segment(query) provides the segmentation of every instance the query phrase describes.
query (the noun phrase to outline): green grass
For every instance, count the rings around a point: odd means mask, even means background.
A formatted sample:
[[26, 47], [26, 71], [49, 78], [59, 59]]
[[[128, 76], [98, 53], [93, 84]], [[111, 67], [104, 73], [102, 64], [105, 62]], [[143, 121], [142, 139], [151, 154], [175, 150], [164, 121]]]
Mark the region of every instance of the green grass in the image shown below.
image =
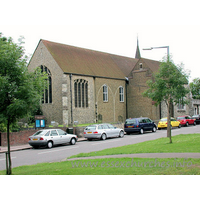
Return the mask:
[[193, 152], [196, 153], [200, 153], [200, 134], [180, 134], [182, 135], [173, 136], [172, 139], [173, 143], [169, 143], [169, 138], [161, 138], [154, 140], [138, 143], [119, 147], [113, 148], [105, 149], [101, 151], [86, 153], [81, 153], [77, 155], [73, 156], [69, 158], [82, 157], [97, 156], [108, 155], [125, 154], [146, 153], [176, 153], [174, 152], [181, 153], [189, 153]]
[[[116, 158], [109, 158], [111, 159], [105, 158], [107, 159], [98, 159], [79, 161], [69, 161], [50, 163], [43, 163], [35, 165], [29, 166], [23, 166], [17, 167], [12, 169], [12, 174], [15, 175], [157, 175], [161, 174], [176, 175], [176, 174], [181, 175], [191, 175], [196, 174], [200, 175], [200, 159], [188, 159], [178, 158], [180, 159], [168, 158], [165, 159], [161, 158]], [[7, 172], [3, 171], [0, 171], [0, 174], [3, 175]]]
[[[11, 169], [14, 175], [133, 175], [135, 174], [142, 175], [169, 174], [167, 175], [184, 174], [190, 174], [188, 175], [196, 174], [200, 175], [200, 159], [184, 158], [126, 158], [114, 158], [96, 159], [92, 159], [69, 161], [58, 162], [50, 163], [42, 163], [34, 165], [28, 166], [22, 166]], [[78, 157], [85, 156], [109, 155], [118, 154], [145, 153], [153, 153], [151, 152], [157, 153], [168, 152], [166, 153], [175, 152], [200, 152], [200, 134], [190, 134], [186, 135], [178, 135], [173, 137], [173, 143], [169, 144], [169, 138], [162, 138], [154, 140], [131, 145], [103, 150], [104, 151], [93, 152], [86, 154], [78, 154]], [[4, 169], [3, 171], [0, 171], [0, 175], [4, 175], [6, 173]]]

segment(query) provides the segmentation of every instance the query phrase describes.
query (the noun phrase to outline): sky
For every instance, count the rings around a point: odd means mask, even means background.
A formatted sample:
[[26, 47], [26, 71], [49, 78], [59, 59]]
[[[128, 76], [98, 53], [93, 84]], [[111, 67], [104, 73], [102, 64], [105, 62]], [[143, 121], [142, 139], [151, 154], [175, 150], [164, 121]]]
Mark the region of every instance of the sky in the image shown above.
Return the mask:
[[178, 0], [141, 0], [137, 1], [133, 0], [59, 0], [55, 1], [37, 0], [8, 0], [1, 2], [0, 23], [0, 32], [7, 37], [12, 37], [16, 43], [20, 36], [24, 36], [26, 54], [30, 57], [33, 53], [40, 39], [42, 39], [85, 48], [134, 58], [137, 44], [137, 36], [139, 40], [140, 53], [142, 57], [160, 61], [167, 53], [167, 49], [154, 49], [150, 51], [143, 50], [143, 48], [169, 46], [169, 51], [172, 56], [174, 62], [178, 65], [183, 63], [186, 70], [190, 70], [190, 81], [200, 76], [200, 64], [198, 60], [200, 44], [200, 14], [197, 0], [184, 1]]

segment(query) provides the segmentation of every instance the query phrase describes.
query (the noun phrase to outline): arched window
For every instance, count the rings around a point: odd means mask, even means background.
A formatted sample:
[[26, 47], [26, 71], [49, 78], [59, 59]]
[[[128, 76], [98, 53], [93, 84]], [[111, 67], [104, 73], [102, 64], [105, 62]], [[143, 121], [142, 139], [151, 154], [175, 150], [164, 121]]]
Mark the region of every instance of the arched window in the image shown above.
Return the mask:
[[46, 79], [47, 83], [47, 88], [44, 90], [44, 94], [42, 98], [42, 102], [43, 104], [48, 103], [52, 103], [52, 82], [51, 73], [50, 71], [46, 66], [42, 65], [39, 67], [41, 68], [41, 72], [45, 72], [48, 76], [47, 81]]
[[108, 89], [107, 85], [104, 85], [103, 88], [103, 102], [108, 102]]
[[88, 81], [87, 81], [83, 79], [76, 79], [74, 82], [74, 95], [75, 103], [75, 107], [88, 107]]
[[121, 85], [119, 88], [119, 100], [120, 102], [124, 102], [124, 89]]

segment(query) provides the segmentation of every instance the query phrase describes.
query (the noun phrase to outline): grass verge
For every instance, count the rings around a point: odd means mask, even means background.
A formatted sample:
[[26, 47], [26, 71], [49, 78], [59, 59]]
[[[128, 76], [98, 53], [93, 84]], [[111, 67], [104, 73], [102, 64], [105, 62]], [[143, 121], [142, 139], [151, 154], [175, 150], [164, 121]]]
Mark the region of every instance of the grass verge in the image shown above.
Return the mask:
[[[107, 159], [96, 159], [80, 161], [80, 160], [73, 161], [69, 161], [50, 163], [43, 163], [35, 165], [29, 166], [23, 166], [17, 167], [12, 170], [13, 175], [166, 175], [164, 174], [173, 175], [200, 175], [200, 159], [194, 159], [188, 158], [190, 159], [178, 158], [180, 159], [169, 158], [165, 159], [161, 158], [116, 158], [109, 158], [111, 159], [105, 158]], [[0, 171], [0, 174], [3, 175], [7, 172], [3, 171]]]
[[160, 138], [155, 140], [147, 141], [139, 143], [129, 145], [113, 148], [105, 149], [101, 151], [86, 153], [81, 153], [70, 157], [70, 158], [81, 157], [99, 156], [106, 155], [128, 154], [143, 153], [192, 153], [190, 152], [196, 153], [200, 153], [200, 145], [199, 147], [200, 141], [200, 134], [194, 133], [196, 134], [182, 134], [175, 136], [173, 136], [173, 143], [169, 143], [169, 139], [167, 138]]
[[[200, 159], [184, 158], [128, 158], [116, 158], [94, 159], [79, 160], [67, 161], [51, 163], [42, 163], [34, 165], [28, 166], [22, 166], [11, 169], [14, 175], [154, 175], [158, 174], [179, 175], [200, 175]], [[107, 149], [97, 152], [93, 152], [86, 154], [78, 154], [78, 157], [88, 156], [107, 155], [120, 154], [143, 153], [160, 153], [164, 152], [168, 153], [173, 152], [200, 152], [199, 141], [200, 143], [200, 134], [190, 134], [186, 135], [178, 135], [173, 137], [173, 143], [169, 144], [168, 138], [162, 138], [151, 141], [148, 141], [136, 144], [119, 147], [115, 148]], [[0, 175], [6, 174], [5, 169], [4, 171], [0, 171]]]

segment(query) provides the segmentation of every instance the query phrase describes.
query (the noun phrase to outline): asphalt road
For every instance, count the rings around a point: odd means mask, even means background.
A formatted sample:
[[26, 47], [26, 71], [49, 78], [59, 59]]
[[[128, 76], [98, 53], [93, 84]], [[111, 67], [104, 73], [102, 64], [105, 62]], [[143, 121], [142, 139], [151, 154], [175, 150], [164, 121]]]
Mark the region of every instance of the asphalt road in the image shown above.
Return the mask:
[[[108, 139], [104, 141], [99, 140], [87, 141], [77, 142], [76, 145], [70, 145], [70, 144], [54, 147], [50, 149], [43, 148], [39, 149], [30, 149], [12, 152], [11, 153], [12, 163], [12, 167], [15, 167], [25, 165], [30, 165], [45, 162], [54, 162], [64, 160], [68, 157], [80, 153], [85, 153], [87, 152], [103, 150], [103, 149], [115, 147], [127, 145], [155, 139], [167, 136], [167, 130], [158, 130], [154, 133], [150, 132], [147, 132], [142, 135], [137, 133], [130, 135], [126, 135], [122, 138], [116, 138]], [[179, 134], [183, 134], [200, 133], [200, 125], [195, 126], [183, 127], [180, 129], [176, 128], [172, 130], [172, 137]], [[0, 170], [6, 169], [5, 162], [5, 153], [0, 153]]]

